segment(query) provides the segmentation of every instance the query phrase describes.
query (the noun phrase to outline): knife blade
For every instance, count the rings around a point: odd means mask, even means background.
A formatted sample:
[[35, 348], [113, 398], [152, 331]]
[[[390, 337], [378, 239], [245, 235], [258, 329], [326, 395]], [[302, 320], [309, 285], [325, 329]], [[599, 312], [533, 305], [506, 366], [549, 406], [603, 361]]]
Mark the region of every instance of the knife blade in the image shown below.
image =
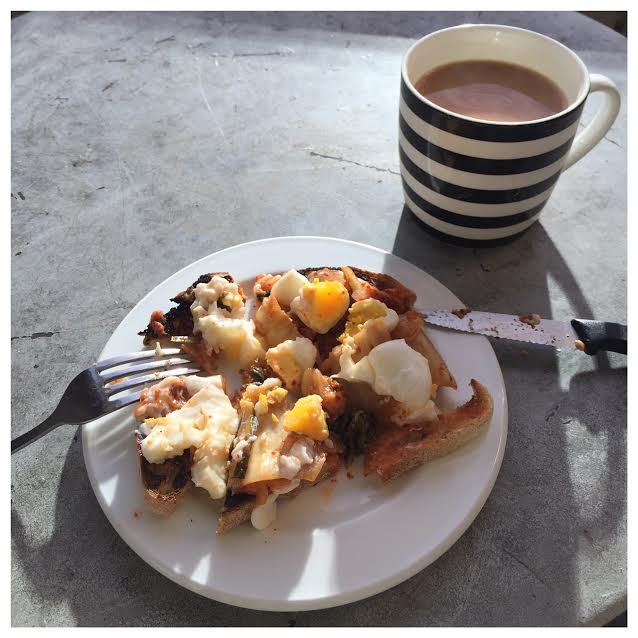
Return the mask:
[[568, 322], [542, 318], [535, 314], [519, 316], [476, 311], [465, 308], [451, 310], [427, 309], [419, 310], [427, 323], [445, 328], [492, 337], [550, 346], [560, 349], [577, 349], [593, 355], [599, 350], [609, 350], [626, 354], [627, 341], [626, 326], [614, 323], [574, 319]]

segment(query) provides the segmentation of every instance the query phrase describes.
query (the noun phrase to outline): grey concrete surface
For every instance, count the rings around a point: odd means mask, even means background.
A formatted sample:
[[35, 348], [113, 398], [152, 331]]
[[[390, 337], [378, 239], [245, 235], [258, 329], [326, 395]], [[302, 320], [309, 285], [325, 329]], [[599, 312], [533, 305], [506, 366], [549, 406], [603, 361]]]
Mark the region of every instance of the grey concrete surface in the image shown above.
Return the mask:
[[[30, 13], [12, 21], [12, 436], [22, 433], [49, 414], [71, 377], [95, 360], [115, 326], [149, 289], [191, 261], [239, 242], [278, 235], [321, 234], [357, 240], [387, 249], [427, 270], [472, 307], [504, 312], [531, 311], [556, 318], [587, 317], [626, 322], [626, 101], [614, 126], [596, 149], [563, 176], [538, 225], [507, 247], [476, 250], [452, 247], [430, 238], [402, 205], [397, 152], [397, 116], [400, 58], [414, 38], [441, 27], [464, 22], [495, 22], [525, 26], [553, 36], [578, 51], [593, 72], [609, 74], [626, 97], [626, 39], [585, 17], [574, 13], [447, 13], [306, 14]], [[626, 608], [626, 357], [530, 349], [525, 357], [518, 345], [494, 342], [509, 394], [509, 435], [501, 473], [484, 508], [466, 534], [435, 564], [389, 591], [341, 608], [292, 614], [249, 611], [211, 601], [178, 587], [145, 564], [117, 537], [94, 498], [83, 463], [79, 428], [62, 427], [12, 458], [12, 622], [14, 626], [175, 625], [231, 626], [450, 625], [601, 625]], [[593, 96], [582, 120], [588, 122], [598, 102]]]

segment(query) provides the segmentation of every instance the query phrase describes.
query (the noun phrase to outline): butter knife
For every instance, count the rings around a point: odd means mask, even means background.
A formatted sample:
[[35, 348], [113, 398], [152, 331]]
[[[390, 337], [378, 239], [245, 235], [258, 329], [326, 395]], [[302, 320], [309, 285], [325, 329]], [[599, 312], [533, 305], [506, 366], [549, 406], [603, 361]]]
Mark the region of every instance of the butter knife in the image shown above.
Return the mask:
[[427, 323], [445, 328], [497, 338], [521, 341], [536, 344], [552, 346], [558, 349], [578, 349], [592, 356], [601, 350], [627, 354], [627, 326], [616, 323], [590, 320], [576, 319], [567, 322], [542, 318], [536, 314], [522, 315], [510, 315], [475, 311], [464, 307], [450, 310], [428, 309], [419, 310]]

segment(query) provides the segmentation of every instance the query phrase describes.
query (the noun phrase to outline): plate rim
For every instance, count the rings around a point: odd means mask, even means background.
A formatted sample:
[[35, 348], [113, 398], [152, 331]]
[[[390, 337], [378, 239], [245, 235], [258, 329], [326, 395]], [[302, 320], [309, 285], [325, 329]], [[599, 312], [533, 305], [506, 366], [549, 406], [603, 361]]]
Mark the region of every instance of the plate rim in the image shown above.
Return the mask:
[[[506, 445], [509, 425], [507, 392], [500, 363], [489, 340], [485, 336], [471, 335], [487, 343], [495, 358], [497, 379], [503, 389], [502, 404], [503, 420], [497, 453], [490, 469], [490, 476], [480, 492], [474, 505], [439, 545], [419, 560], [387, 577], [348, 592], [298, 600], [267, 600], [250, 596], [237, 596], [211, 586], [198, 583], [182, 573], [166, 568], [156, 561], [152, 553], [141, 551], [129, 543], [125, 529], [112, 515], [110, 506], [105, 502], [95, 484], [94, 474], [86, 436], [82, 436], [82, 446], [84, 462], [92, 489], [102, 511], [113, 528], [132, 551], [154, 569], [173, 582], [186, 589], [212, 600], [253, 610], [281, 612], [318, 610], [336, 607], [365, 599], [388, 590], [410, 578], [432, 564], [453, 546], [469, 528], [484, 506], [493, 489], [501, 467]], [[285, 240], [318, 240], [356, 246], [392, 257], [426, 274], [451, 294], [459, 303], [463, 303], [450, 289], [419, 266], [389, 251], [361, 242], [329, 236], [307, 235], [286, 235], [253, 240], [232, 245], [204, 256], [183, 266], [161, 281], [138, 300], [112, 331], [97, 359], [103, 358], [103, 354], [117, 329], [132, 315], [136, 308], [174, 277], [178, 277], [183, 271], [209, 259], [231, 251], [257, 244], [270, 243]], [[83, 435], [88, 424], [82, 424]]]

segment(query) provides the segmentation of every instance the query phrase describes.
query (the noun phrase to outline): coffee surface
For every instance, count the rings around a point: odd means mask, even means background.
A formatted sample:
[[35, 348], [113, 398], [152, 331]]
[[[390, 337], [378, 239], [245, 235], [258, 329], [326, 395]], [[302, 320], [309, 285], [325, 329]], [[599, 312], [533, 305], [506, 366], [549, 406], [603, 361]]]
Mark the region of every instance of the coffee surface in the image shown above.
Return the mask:
[[432, 102], [452, 112], [482, 120], [509, 122], [522, 122], [544, 118], [555, 114], [565, 109], [568, 105], [568, 100], [563, 92], [553, 81], [541, 74], [525, 67], [500, 61], [482, 60], [468, 60], [439, 66], [427, 72], [419, 78], [415, 84], [417, 91]]

